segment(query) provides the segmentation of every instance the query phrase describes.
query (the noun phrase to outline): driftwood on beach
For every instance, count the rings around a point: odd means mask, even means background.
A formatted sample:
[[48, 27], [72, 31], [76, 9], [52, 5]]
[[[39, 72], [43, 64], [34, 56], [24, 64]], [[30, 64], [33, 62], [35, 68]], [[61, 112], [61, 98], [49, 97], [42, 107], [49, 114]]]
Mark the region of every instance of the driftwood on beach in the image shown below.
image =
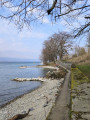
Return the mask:
[[30, 109], [29, 109], [27, 113], [23, 114], [18, 114], [13, 116], [12, 118], [8, 119], [9, 120], [18, 120], [26, 117], [27, 115], [28, 117], [29, 112], [33, 110], [32, 108]]
[[[52, 106], [56, 103], [55, 102], [57, 95], [58, 92], [60, 87], [64, 80], [64, 78], [60, 79], [54, 79], [42, 78], [38, 77], [40, 78], [17, 78], [13, 79], [13, 80], [21, 82], [26, 81], [38, 81], [43, 82], [42, 86], [37, 89], [34, 90], [34, 91], [24, 95], [18, 99], [17, 99], [4, 107], [1, 109], [0, 110], [0, 118], [3, 120], [18, 120], [18, 119], [18, 117], [22, 116], [22, 118], [24, 117], [28, 117], [28, 119], [32, 120], [36, 119], [40, 120], [39, 119], [45, 120], [51, 110]], [[21, 114], [22, 109], [25, 110], [29, 109], [32, 106], [34, 109], [34, 111], [31, 111], [31, 116], [30, 116], [26, 114]], [[52, 70], [55, 67], [51, 67]], [[4, 113], [3, 111], [5, 111], [5, 115]], [[14, 119], [11, 119], [9, 118], [13, 118]], [[56, 70], [58, 69], [57, 67]], [[13, 116], [14, 114], [15, 116]], [[15, 117], [16, 117], [17, 117], [16, 119]]]
[[[38, 79], [33, 78], [33, 80], [38, 80], [44, 83], [43, 84], [43, 85], [37, 89], [32, 92], [31, 92], [27, 94], [26, 94], [20, 98], [18, 99], [17, 99], [1, 109], [0, 109], [0, 117], [2, 120], [6, 120], [10, 119], [13, 115], [21, 114], [22, 109], [25, 110], [29, 109], [32, 106], [34, 109], [34, 111], [31, 111], [32, 116], [28, 116], [28, 119], [32, 120], [34, 119], [38, 119], [42, 118], [40, 119], [45, 120], [49, 113], [51, 109], [55, 102], [57, 95], [56, 97], [58, 90], [59, 92], [59, 87], [60, 87], [64, 80], [65, 79], [59, 79], [61, 80], [55, 79], [53, 80], [45, 78], [36, 78]], [[25, 79], [22, 80], [29, 80], [30, 80], [29, 78], [25, 78]], [[19, 82], [23, 78], [18, 78]], [[4, 114], [3, 110], [4, 112], [5, 110], [5, 114]], [[2, 113], [3, 111], [3, 114], [1, 114]], [[11, 120], [13, 120], [12, 118]]]

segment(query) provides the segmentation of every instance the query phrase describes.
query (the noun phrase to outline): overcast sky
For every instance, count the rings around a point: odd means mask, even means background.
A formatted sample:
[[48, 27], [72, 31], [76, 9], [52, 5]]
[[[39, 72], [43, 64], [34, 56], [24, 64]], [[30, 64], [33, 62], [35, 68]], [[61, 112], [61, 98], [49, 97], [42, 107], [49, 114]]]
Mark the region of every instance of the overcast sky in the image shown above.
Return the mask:
[[[0, 57], [16, 58], [27, 59], [35, 59], [35, 60], [39, 59], [43, 45], [44, 40], [47, 40], [49, 36], [50, 36], [56, 32], [61, 31], [69, 31], [70, 29], [65, 26], [65, 21], [57, 22], [56, 24], [52, 24], [47, 18], [43, 19], [43, 23], [41, 24], [36, 24], [31, 26], [31, 29], [27, 29], [27, 28], [22, 29], [22, 30], [20, 33], [16, 26], [12, 23], [8, 24], [8, 21], [2, 20], [0, 18]], [[81, 44], [80, 45], [82, 46], [86, 43], [83, 41], [79, 43]], [[75, 22], [74, 25], [77, 26], [79, 25]]]

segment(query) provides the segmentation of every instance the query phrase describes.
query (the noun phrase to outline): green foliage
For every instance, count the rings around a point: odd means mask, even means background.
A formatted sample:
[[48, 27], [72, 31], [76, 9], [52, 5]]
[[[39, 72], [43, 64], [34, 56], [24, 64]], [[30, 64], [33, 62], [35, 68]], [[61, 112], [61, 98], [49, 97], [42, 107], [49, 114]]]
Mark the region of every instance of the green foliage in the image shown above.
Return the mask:
[[86, 64], [84, 65], [77, 65], [78, 68], [90, 79], [90, 64]]
[[77, 68], [72, 68], [71, 71], [71, 88], [74, 89], [72, 88], [77, 87], [77, 85], [87, 82], [89, 82], [89, 79]]

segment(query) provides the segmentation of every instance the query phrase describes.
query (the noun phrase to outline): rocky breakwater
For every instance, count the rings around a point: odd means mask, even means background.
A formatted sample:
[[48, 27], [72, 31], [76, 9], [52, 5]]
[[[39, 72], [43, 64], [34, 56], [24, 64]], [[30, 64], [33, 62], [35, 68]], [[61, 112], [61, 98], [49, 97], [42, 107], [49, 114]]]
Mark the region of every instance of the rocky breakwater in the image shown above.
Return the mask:
[[11, 80], [19, 82], [28, 81], [39, 81], [44, 82], [46, 80], [43, 78], [37, 77], [39, 78], [15, 78]]

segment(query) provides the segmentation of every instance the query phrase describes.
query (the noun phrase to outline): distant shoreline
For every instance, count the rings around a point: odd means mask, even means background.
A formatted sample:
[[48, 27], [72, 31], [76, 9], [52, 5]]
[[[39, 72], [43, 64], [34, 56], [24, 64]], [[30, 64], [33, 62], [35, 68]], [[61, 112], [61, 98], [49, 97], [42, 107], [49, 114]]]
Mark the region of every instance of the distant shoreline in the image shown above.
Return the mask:
[[26, 68], [45, 68], [50, 69], [54, 69], [58, 70], [59, 68], [58, 67], [50, 66], [40, 65], [36, 65], [38, 66], [20, 66], [19, 68], [23, 69]]

